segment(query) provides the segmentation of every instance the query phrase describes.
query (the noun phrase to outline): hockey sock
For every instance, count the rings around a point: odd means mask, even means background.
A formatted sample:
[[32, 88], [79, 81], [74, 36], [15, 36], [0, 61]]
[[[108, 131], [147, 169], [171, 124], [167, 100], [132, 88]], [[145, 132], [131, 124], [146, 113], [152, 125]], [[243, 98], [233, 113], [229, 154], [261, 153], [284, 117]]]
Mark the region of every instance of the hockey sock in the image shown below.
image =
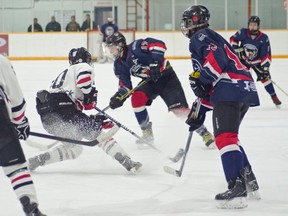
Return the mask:
[[246, 154], [243, 147], [241, 146], [239, 146], [242, 153], [243, 159], [243, 167], [248, 166], [250, 167], [251, 166], [249, 162]]
[[118, 153], [121, 153], [124, 157], [124, 155], [129, 157], [129, 156], [116, 141], [112, 138], [109, 139], [99, 144], [98, 147], [100, 147], [104, 152], [110, 156], [115, 159], [115, 155]]
[[3, 170], [6, 176], [10, 179], [11, 183], [11, 184], [18, 199], [19, 199], [24, 196], [28, 196], [32, 202], [33, 202], [37, 203], [37, 199], [36, 192], [29, 170], [28, 170], [26, 162], [25, 163], [13, 165], [11, 166], [3, 167]]
[[65, 144], [64, 144], [57, 146], [48, 152], [50, 155], [50, 157], [47, 161], [46, 159], [43, 165], [45, 165], [62, 161], [67, 160], [75, 159], [79, 157], [83, 150], [83, 147], [79, 145]]
[[240, 170], [242, 169], [243, 165], [243, 160], [242, 153], [239, 151], [229, 151], [221, 155], [222, 164], [227, 182], [230, 180], [236, 180], [236, 178], [240, 176]]
[[274, 87], [272, 82], [270, 81], [272, 80], [265, 80], [265, 82], [263, 82], [263, 84], [265, 88], [265, 89], [270, 95], [271, 96], [272, 96], [276, 95]]

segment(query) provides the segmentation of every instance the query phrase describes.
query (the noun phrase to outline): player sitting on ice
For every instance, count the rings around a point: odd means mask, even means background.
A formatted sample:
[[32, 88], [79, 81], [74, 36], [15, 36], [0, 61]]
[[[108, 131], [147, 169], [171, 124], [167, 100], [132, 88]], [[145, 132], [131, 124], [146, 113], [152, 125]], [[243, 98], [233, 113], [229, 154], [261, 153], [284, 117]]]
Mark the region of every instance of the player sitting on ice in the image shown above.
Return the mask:
[[[178, 117], [184, 120], [190, 112], [182, 86], [173, 68], [168, 60], [164, 56], [166, 50], [166, 46], [164, 42], [153, 38], [149, 38], [136, 40], [127, 46], [126, 39], [123, 34], [117, 32], [108, 37], [106, 42], [111, 54], [113, 54], [115, 58], [114, 65], [114, 73], [119, 79], [119, 90], [110, 98], [110, 108], [115, 109], [122, 106], [124, 102], [120, 97], [132, 88], [131, 75], [143, 79], [151, 79], [150, 81], [136, 90], [132, 95], [131, 101], [137, 121], [143, 133], [142, 140], [137, 140], [137, 144], [143, 144], [143, 139], [149, 142], [153, 143], [154, 139], [152, 128], [152, 123], [149, 118], [148, 112], [145, 106], [150, 106], [156, 97], [160, 96], [166, 104], [169, 112], [170, 111]], [[210, 147], [214, 146], [214, 140], [213, 136], [203, 124], [196, 132], [201, 135], [206, 146]]]
[[[94, 72], [91, 66], [91, 54], [83, 47], [80, 48], [73, 48], [69, 53], [69, 59], [70, 67], [59, 74], [57, 78], [51, 84], [49, 92], [45, 90], [39, 91], [36, 98], [37, 106], [37, 110], [41, 118], [43, 126], [47, 132], [57, 136], [65, 137], [80, 140], [83, 138], [90, 140], [94, 140], [99, 136], [106, 136], [102, 129], [105, 129], [118, 127], [111, 122], [106, 120], [105, 116], [99, 115], [89, 116], [82, 112], [82, 110], [90, 110], [95, 108], [97, 100], [97, 91], [94, 85]], [[40, 166], [44, 166], [53, 163], [71, 159], [76, 159], [82, 152], [82, 146], [68, 143], [64, 143], [55, 147], [49, 151], [29, 159], [29, 166], [30, 170], [34, 170]], [[141, 163], [132, 161], [130, 157], [113, 138], [111, 137], [97, 145], [110, 156], [121, 164], [129, 171], [135, 173], [142, 165]]]

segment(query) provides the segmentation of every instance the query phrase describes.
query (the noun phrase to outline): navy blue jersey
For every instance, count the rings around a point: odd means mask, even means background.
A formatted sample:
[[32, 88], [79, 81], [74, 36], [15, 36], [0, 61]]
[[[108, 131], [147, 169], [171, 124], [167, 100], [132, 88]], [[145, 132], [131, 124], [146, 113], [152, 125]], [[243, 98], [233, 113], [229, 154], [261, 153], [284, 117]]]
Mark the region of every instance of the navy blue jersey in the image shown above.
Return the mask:
[[254, 81], [249, 70], [240, 61], [231, 45], [221, 36], [219, 34], [208, 28], [204, 28], [194, 33], [190, 39], [190, 43], [189, 47], [191, 54], [194, 71], [199, 71], [200, 75], [199, 79], [204, 84], [212, 84], [212, 90], [210, 98], [211, 103], [214, 104], [218, 102], [230, 101], [231, 102], [243, 102], [253, 106], [259, 105], [259, 100]]
[[148, 67], [150, 63], [157, 61], [162, 65], [159, 71], [163, 71], [166, 66], [167, 61], [166, 61], [164, 56], [166, 49], [165, 42], [152, 38], [142, 39], [136, 40], [127, 46], [127, 50], [125, 50], [124, 57], [115, 60], [114, 65], [114, 71], [115, 75], [119, 78], [119, 88], [123, 87], [127, 89], [132, 89], [131, 76], [130, 70], [134, 65], [139, 65], [143, 67]]
[[271, 52], [269, 39], [267, 35], [260, 31], [258, 35], [256, 36], [251, 36], [248, 29], [244, 28], [243, 28], [237, 32], [230, 38], [230, 42], [233, 47], [234, 48], [243, 47], [247, 58], [245, 64], [258, 66], [265, 67], [269, 67], [271, 62]]

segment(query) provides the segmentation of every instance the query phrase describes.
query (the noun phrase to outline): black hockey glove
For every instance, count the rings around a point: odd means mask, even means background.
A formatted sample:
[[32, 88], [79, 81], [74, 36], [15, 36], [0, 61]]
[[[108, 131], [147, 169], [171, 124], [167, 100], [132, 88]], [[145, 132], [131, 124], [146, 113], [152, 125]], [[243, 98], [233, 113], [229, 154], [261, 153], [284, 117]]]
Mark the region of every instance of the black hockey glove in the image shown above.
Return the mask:
[[209, 92], [211, 88], [211, 85], [205, 85], [198, 79], [200, 75], [200, 72], [193, 72], [189, 75], [190, 85], [195, 95], [200, 98], [204, 98], [209, 96]]
[[152, 81], [157, 82], [158, 80], [162, 75], [161, 70], [160, 72], [161, 64], [162, 63], [160, 63], [156, 61], [154, 62], [150, 64], [149, 63], [150, 73], [149, 75], [152, 80]]
[[133, 76], [143, 78], [147, 78], [149, 77], [148, 73], [149, 69], [147, 66], [143, 66], [138, 64], [134, 65], [130, 68], [130, 74]]
[[84, 101], [83, 105], [85, 110], [90, 110], [96, 107], [97, 101], [97, 94], [98, 92], [95, 87], [92, 87], [90, 93], [86, 94], [84, 94]]
[[127, 98], [121, 99], [121, 98], [123, 94], [122, 95], [119, 91], [115, 93], [110, 99], [110, 101], [109, 106], [113, 109], [115, 109], [121, 107], [126, 99]]
[[204, 123], [206, 116], [206, 112], [202, 112], [198, 111], [198, 116], [197, 113], [197, 107], [198, 103], [196, 100], [192, 105], [192, 107], [188, 116], [186, 122], [190, 127], [189, 126], [189, 131], [194, 131], [200, 127]]
[[15, 130], [16, 128], [17, 134], [19, 139], [26, 140], [29, 136], [30, 131], [30, 127], [28, 119], [25, 116], [21, 124], [14, 124]]
[[259, 68], [255, 66], [254, 69], [255, 67], [255, 71], [257, 75], [257, 81], [266, 80], [271, 79], [271, 76], [269, 71], [269, 67], [263, 67]]

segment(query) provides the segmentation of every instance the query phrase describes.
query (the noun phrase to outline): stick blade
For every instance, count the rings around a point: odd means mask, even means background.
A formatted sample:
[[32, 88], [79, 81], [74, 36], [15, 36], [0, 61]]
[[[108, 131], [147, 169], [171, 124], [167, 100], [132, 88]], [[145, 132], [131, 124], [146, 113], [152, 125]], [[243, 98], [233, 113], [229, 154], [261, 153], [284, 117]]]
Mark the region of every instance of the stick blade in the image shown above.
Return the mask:
[[166, 173], [173, 175], [177, 177], [181, 177], [182, 173], [179, 172], [179, 171], [172, 168], [168, 166], [164, 166], [163, 168]]
[[169, 158], [172, 162], [176, 163], [183, 157], [184, 153], [184, 149], [180, 148], [174, 157], [169, 157]]

